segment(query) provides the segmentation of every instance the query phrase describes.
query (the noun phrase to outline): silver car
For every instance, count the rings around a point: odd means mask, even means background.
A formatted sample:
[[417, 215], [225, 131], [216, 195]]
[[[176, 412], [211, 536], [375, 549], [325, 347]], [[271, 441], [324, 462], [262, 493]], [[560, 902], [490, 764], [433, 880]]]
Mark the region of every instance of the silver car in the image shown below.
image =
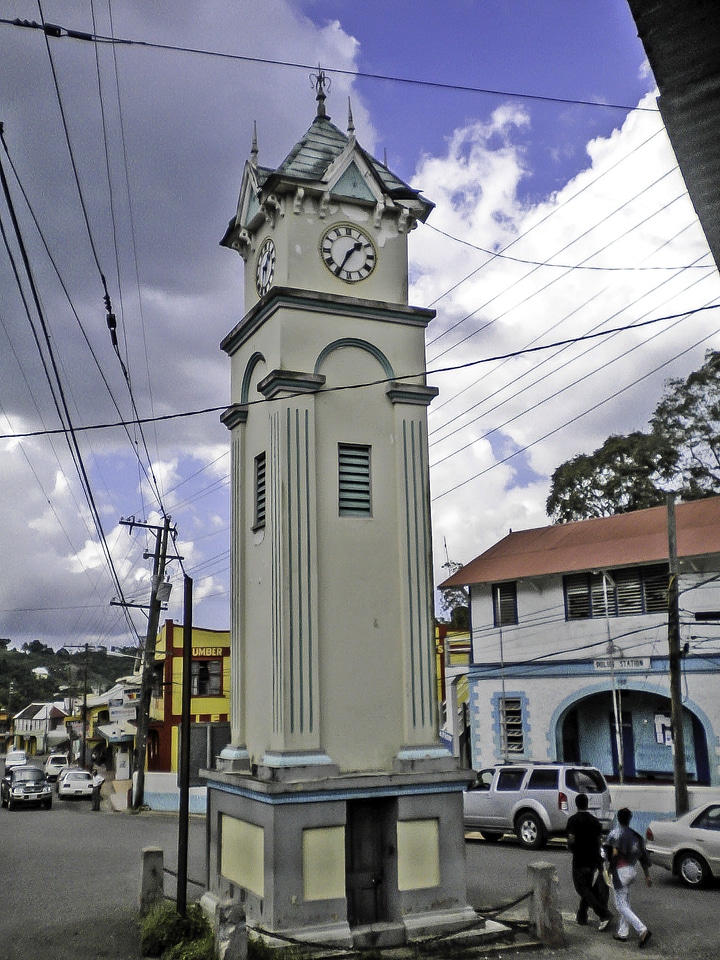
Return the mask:
[[466, 830], [479, 830], [487, 841], [498, 841], [505, 833], [514, 832], [523, 846], [534, 849], [544, 846], [550, 836], [565, 834], [568, 818], [576, 811], [575, 798], [581, 792], [588, 796], [588, 810], [600, 820], [604, 831], [610, 830], [612, 822], [610, 796], [604, 776], [594, 767], [576, 764], [526, 762], [500, 765], [480, 771], [476, 779], [464, 793], [464, 821]]
[[700, 887], [708, 884], [712, 877], [720, 878], [720, 802], [709, 802], [673, 820], [652, 820], [646, 829], [646, 846], [651, 862], [670, 871], [689, 887]]

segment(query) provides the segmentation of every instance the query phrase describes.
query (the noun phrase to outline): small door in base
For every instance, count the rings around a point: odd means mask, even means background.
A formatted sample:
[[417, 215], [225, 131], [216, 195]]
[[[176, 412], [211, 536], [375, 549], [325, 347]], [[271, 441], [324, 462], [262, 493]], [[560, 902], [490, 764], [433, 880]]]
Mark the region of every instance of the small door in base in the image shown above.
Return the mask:
[[388, 848], [387, 840], [392, 802], [384, 800], [348, 801], [347, 808], [346, 839], [346, 888], [348, 923], [351, 927], [368, 925], [387, 920], [384, 855]]

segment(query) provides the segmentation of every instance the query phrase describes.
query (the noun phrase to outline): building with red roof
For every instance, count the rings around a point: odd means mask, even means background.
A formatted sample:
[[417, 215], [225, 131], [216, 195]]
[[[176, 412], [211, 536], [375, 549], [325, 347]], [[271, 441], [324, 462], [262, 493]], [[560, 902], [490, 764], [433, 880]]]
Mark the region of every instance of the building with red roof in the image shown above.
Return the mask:
[[[665, 506], [624, 514], [511, 533], [446, 580], [440, 587], [467, 586], [470, 591], [472, 650], [468, 674], [473, 767], [479, 768], [515, 758], [594, 763], [609, 779], [629, 783], [672, 782], [673, 772], [668, 643], [668, 516]], [[680, 504], [676, 507], [684, 729], [689, 784], [720, 784], [719, 748], [720, 738], [720, 497]]]

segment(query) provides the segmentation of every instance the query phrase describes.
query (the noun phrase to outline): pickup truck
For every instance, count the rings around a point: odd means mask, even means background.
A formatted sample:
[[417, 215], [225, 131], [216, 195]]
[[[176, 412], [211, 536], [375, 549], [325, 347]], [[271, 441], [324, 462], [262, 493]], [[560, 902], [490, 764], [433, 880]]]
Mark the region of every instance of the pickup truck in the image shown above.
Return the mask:
[[567, 820], [576, 810], [574, 799], [580, 792], [588, 795], [588, 810], [601, 821], [604, 833], [610, 830], [612, 823], [610, 795], [603, 774], [594, 767], [580, 764], [542, 763], [528, 763], [500, 764], [499, 766], [482, 770], [464, 793], [464, 821], [466, 830], [478, 830], [487, 841], [498, 841], [505, 833], [514, 832], [522, 846], [533, 849], [543, 848], [550, 836], [563, 836], [566, 832]]

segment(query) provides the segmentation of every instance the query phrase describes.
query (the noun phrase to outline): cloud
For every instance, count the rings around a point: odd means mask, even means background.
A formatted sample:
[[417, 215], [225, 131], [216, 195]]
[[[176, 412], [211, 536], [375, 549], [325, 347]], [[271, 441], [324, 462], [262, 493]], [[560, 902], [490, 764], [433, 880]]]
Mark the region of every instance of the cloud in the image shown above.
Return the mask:
[[[0, 32], [0, 50], [6, 78], [3, 120], [9, 153], [38, 223], [34, 225], [13, 173], [9, 178], [47, 324], [46, 342], [26, 280], [23, 285], [33, 332], [7, 258], [0, 258], [3, 311], [0, 321], [0, 434], [17, 434], [60, 427], [57, 404], [78, 428], [225, 406], [229, 401], [229, 363], [218, 344], [243, 315], [241, 259], [218, 245], [234, 209], [257, 120], [261, 164], [278, 165], [313, 117], [315, 103], [307, 71], [259, 61], [322, 63], [352, 72], [359, 45], [336, 21], [318, 26], [284, 0], [244, 3], [208, 0], [199, 19], [195, 3], [176, 2], [172, 18], [140, 0], [131, 0], [92, 22], [84, 2], [44, 3], [46, 20], [71, 28], [171, 46], [246, 55], [249, 61], [136, 45], [98, 45], [65, 38], [47, 41], [60, 95], [55, 90], [43, 33], [6, 26]], [[188, 571], [196, 574], [196, 618], [209, 628], [229, 626], [227, 435], [217, 412], [123, 428], [79, 431], [74, 464], [63, 436], [0, 441], [0, 554], [7, 572], [0, 587], [1, 632], [20, 643], [41, 635], [44, 642], [129, 640], [124, 612], [109, 603], [118, 593], [109, 575], [90, 509], [80, 492], [78, 470], [86, 470], [115, 563], [128, 598], [147, 601], [153, 534], [118, 523], [121, 517], [158, 518], [156, 490], [178, 529], [178, 550]], [[355, 125], [366, 146], [374, 147], [373, 125], [349, 75], [333, 78], [332, 103], [342, 128], [351, 93]], [[116, 314], [120, 353], [130, 379], [133, 401], [107, 329], [103, 276]], [[181, 618], [182, 589], [175, 589], [166, 615]], [[36, 19], [36, 4], [28, 2], [15, 11], [19, 18]], [[140, 610], [132, 610], [137, 632], [144, 636], [147, 621]], [[183, 573], [177, 561], [168, 566], [177, 585]]]
[[[9, 178], [47, 324], [46, 342], [27, 281], [22, 282], [32, 329], [7, 256], [0, 256], [0, 434], [0, 525], [0, 634], [16, 641], [127, 643], [129, 629], [106, 564], [77, 472], [85, 470], [125, 595], [141, 604], [148, 597], [154, 535], [120, 519], [159, 520], [156, 487], [178, 531], [175, 546], [182, 559], [168, 565], [175, 585], [166, 616], [182, 619], [182, 569], [194, 576], [196, 622], [215, 629], [229, 626], [228, 434], [214, 409], [229, 403], [229, 363], [218, 344], [243, 315], [241, 259], [218, 245], [236, 203], [256, 120], [261, 164], [277, 166], [313, 119], [314, 102], [307, 72], [279, 62], [319, 63], [352, 73], [363, 50], [337, 19], [316, 25], [287, 0], [208, 0], [199, 19], [196, 4], [177, 0], [171, 18], [144, 0], [128, 0], [95, 27], [101, 34], [249, 57], [248, 61], [138, 45], [98, 45], [65, 38], [48, 40], [60, 92], [58, 100], [42, 33], [5, 25], [0, 31], [0, 55], [7, 80], [3, 104], [5, 137], [15, 169]], [[643, 426], [666, 377], [699, 367], [708, 339], [666, 367], [661, 365], [715, 329], [712, 317], [698, 316], [595, 342], [487, 363], [489, 357], [693, 307], [718, 297], [716, 270], [639, 270], [708, 263], [707, 250], [656, 113], [634, 112], [610, 136], [571, 143], [573, 111], [564, 111], [560, 154], [585, 157], [570, 181], [531, 202], [529, 188], [538, 183], [537, 110], [506, 102], [481, 115], [476, 99], [468, 100], [467, 121], [447, 130], [444, 150], [429, 151], [421, 132], [398, 127], [390, 147], [408, 171], [419, 156], [413, 180], [436, 205], [428, 224], [411, 234], [411, 302], [439, 311], [428, 332], [429, 381], [442, 389], [429, 411], [436, 570], [441, 579], [445, 541], [451, 560], [467, 561], [508, 531], [543, 524], [549, 474], [565, 458], [597, 446], [609, 433]], [[334, 71], [328, 110], [343, 128], [350, 95], [359, 142], [376, 154], [376, 124], [352, 75]], [[86, 3], [45, 0], [47, 20], [91, 31]], [[393, 117], [424, 115], [426, 92], [382, 86], [395, 95]], [[119, 351], [132, 386], [132, 398], [107, 328], [103, 275], [116, 313]], [[73, 460], [64, 435], [24, 436], [58, 428], [63, 402], [78, 431]], [[570, 268], [576, 264], [639, 269], [598, 273]], [[14, 15], [33, 20], [37, 5], [20, 0]], [[132, 610], [136, 631], [144, 636], [145, 614]], [[34, 224], [15, 178], [16, 171], [37, 220]], [[65, 109], [70, 146], [65, 141], [60, 105]], [[139, 417], [153, 423], [110, 426]], [[608, 403], [610, 393], [638, 383]]]
[[[531, 354], [525, 350], [694, 309], [715, 301], [720, 293], [718, 277], [659, 118], [649, 95], [618, 129], [587, 144], [585, 167], [556, 193], [534, 206], [518, 201], [521, 179], [530, 175], [523, 143], [532, 115], [496, 110], [489, 124], [473, 124], [453, 134], [445, 157], [423, 158], [414, 178], [438, 205], [429, 225], [413, 234], [413, 302], [433, 302], [439, 314], [428, 331], [429, 382], [441, 388], [431, 410], [429, 427], [436, 571], [441, 580], [446, 547], [451, 560], [467, 562], [512, 529], [547, 525], [544, 507], [552, 471], [578, 451], [591, 452], [610, 434], [644, 428], [668, 376], [683, 375], [701, 364], [705, 348], [718, 344], [716, 319], [711, 312]], [[485, 362], [504, 354], [517, 354], [508, 359]]]

